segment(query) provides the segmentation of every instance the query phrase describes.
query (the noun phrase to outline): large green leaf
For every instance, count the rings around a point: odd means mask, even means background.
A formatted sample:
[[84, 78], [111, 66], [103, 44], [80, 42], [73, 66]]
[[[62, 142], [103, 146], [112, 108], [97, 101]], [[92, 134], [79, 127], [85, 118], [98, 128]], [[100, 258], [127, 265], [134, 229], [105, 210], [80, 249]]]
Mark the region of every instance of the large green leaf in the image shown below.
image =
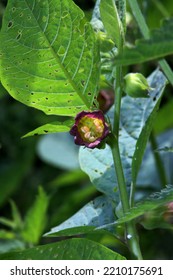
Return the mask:
[[118, 65], [128, 65], [140, 63], [147, 61], [156, 59], [161, 58], [168, 55], [173, 54], [173, 32], [172, 34], [173, 26], [173, 18], [164, 21], [162, 27], [159, 29], [153, 30], [151, 33], [150, 39], [149, 40], [143, 39], [137, 40], [136, 43], [135, 47], [129, 48], [130, 47], [125, 47], [123, 54], [124, 55], [117, 56], [115, 59], [115, 64]]
[[115, 216], [112, 203], [111, 202], [106, 196], [101, 196], [88, 203], [81, 209], [71, 217], [67, 220], [61, 224], [51, 229], [52, 230], [44, 235], [48, 235], [59, 236], [74, 235], [84, 233], [92, 231], [96, 228], [104, 224], [113, 222], [115, 220]]
[[40, 246], [30, 249], [25, 250], [18, 252], [8, 253], [0, 255], [0, 260], [24, 260], [28, 259], [35, 260], [124, 260], [125, 258], [119, 254], [113, 251], [98, 243], [85, 239], [76, 238], [67, 240], [56, 243]]
[[64, 115], [74, 116], [80, 111], [92, 107], [93, 101], [97, 93], [97, 88], [99, 76], [99, 52], [94, 32], [90, 24], [85, 22], [84, 13], [74, 4], [72, 0], [47, 0], [43, 1], [37, 0], [9, 0], [4, 17], [0, 38], [0, 71], [1, 81], [3, 85], [14, 98], [27, 105], [42, 110], [47, 114]]
[[[127, 96], [122, 99], [119, 140], [121, 156], [126, 183], [127, 187], [130, 187], [132, 179], [132, 171], [131, 167], [132, 163], [132, 159], [136, 162], [133, 166], [133, 180], [135, 177], [140, 165], [140, 160], [145, 149], [146, 141], [151, 129], [152, 124], [156, 115], [156, 107], [157, 109], [166, 83], [166, 79], [160, 71], [156, 70], [151, 75], [148, 80], [150, 86], [155, 89], [150, 91], [150, 98], [132, 98]], [[97, 189], [110, 197], [118, 203], [119, 201], [119, 196], [117, 191], [116, 193], [118, 183], [116, 178], [112, 156], [109, 146], [102, 150], [82, 148], [80, 150], [80, 163], [82, 170], [88, 174], [91, 180], [96, 186]], [[112, 109], [109, 113], [110, 119], [113, 120], [114, 111]], [[145, 132], [145, 136], [144, 141], [139, 140]], [[148, 121], [151, 117], [152, 121]]]

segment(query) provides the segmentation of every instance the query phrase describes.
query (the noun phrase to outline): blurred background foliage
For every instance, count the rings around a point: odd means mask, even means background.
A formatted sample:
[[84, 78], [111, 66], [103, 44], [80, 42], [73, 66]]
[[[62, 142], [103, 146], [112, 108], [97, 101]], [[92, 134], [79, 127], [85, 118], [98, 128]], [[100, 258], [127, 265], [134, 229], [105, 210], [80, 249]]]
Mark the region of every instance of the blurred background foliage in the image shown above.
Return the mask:
[[[56, 116], [46, 116], [41, 112], [26, 106], [12, 99], [0, 83], [0, 198], [0, 253], [23, 248], [31, 247], [35, 244], [42, 244], [55, 241], [55, 238], [42, 238], [42, 233], [49, 231], [51, 227], [54, 227], [68, 218], [89, 201], [98, 195], [98, 193], [90, 182], [87, 176], [79, 168], [77, 156], [78, 152], [78, 148], [74, 146], [73, 141], [69, 135], [65, 133], [61, 135], [48, 135], [41, 137], [32, 137], [21, 139], [23, 135], [41, 125], [51, 121], [56, 120]], [[161, 229], [147, 230], [139, 225], [139, 232], [142, 250], [145, 259], [173, 259], [173, 251], [171, 246], [173, 235], [172, 227], [168, 229]], [[159, 27], [162, 18], [173, 16], [173, 6], [171, 0], [140, 0], [139, 2], [148, 24], [150, 28], [154, 28]], [[161, 106], [155, 125], [154, 130], [157, 135], [170, 129], [173, 128], [173, 116], [172, 112], [173, 104], [173, 91], [172, 87], [168, 85], [165, 91]], [[103, 234], [91, 234], [86, 237], [99, 241], [112, 249], [116, 248], [116, 252], [127, 255], [126, 247], [120, 241], [109, 235]], [[135, 38], [140, 38], [141, 36], [128, 7], [128, 21], [127, 42], [134, 42]], [[147, 76], [157, 67], [157, 62], [152, 62], [128, 67], [125, 72], [136, 71], [141, 72]], [[88, 20], [90, 20], [95, 2], [94, 0], [75, 0], [76, 4], [82, 8], [85, 13]], [[36, 219], [44, 219], [43, 223], [38, 227], [35, 239], [29, 239], [28, 235], [32, 236], [32, 230], [30, 226], [34, 219], [34, 213], [38, 213]], [[0, 26], [2, 23], [2, 18], [7, 2], [6, 0], [0, 0]], [[173, 64], [173, 58], [171, 55], [167, 60], [172, 67]], [[123, 229], [119, 228], [120, 236]], [[43, 209], [41, 214], [38, 209]]]

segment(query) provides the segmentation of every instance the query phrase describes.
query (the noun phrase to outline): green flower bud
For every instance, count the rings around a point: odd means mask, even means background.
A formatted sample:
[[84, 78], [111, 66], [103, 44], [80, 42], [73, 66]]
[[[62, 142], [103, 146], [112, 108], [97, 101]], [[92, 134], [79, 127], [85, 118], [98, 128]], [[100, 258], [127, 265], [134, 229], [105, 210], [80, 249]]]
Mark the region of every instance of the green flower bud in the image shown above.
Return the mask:
[[124, 78], [124, 92], [128, 95], [134, 98], [141, 98], [139, 97], [145, 98], [149, 97], [148, 91], [151, 89], [147, 81], [147, 80], [142, 74], [138, 73], [128, 73]]

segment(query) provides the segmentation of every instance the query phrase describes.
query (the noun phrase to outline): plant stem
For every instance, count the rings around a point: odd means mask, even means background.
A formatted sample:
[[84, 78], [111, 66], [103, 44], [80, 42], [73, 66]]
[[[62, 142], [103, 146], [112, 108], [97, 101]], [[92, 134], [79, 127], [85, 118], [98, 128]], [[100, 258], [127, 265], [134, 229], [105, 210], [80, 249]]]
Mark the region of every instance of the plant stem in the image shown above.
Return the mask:
[[[128, 194], [122, 165], [119, 148], [118, 142], [117, 138], [113, 135], [112, 134], [110, 142], [110, 145], [112, 152], [117, 179], [119, 188], [120, 198], [122, 206], [123, 212], [124, 214], [128, 212], [130, 209]], [[135, 225], [133, 221], [129, 221], [126, 225], [126, 235], [127, 243], [131, 252], [134, 258], [134, 256], [138, 259], [142, 259], [142, 256], [139, 244], [138, 235], [136, 231]]]
[[[119, 147], [118, 141], [119, 137], [120, 112], [121, 108], [122, 86], [122, 68], [121, 66], [116, 68], [115, 90], [116, 94], [115, 101], [114, 118], [113, 133], [111, 137], [110, 144], [110, 145], [112, 152], [114, 162], [115, 170], [117, 177], [118, 184], [120, 196], [123, 212], [124, 214], [128, 212], [130, 209], [128, 194], [122, 165]], [[126, 235], [127, 243], [131, 252], [135, 258], [140, 259], [142, 259], [142, 255], [140, 249], [138, 237], [136, 230], [135, 225], [133, 221], [131, 221], [126, 224]]]
[[167, 78], [172, 86], [173, 86], [173, 72], [169, 65], [165, 59], [161, 59], [160, 61], [159, 59], [159, 64]]
[[[119, 136], [120, 114], [121, 109], [122, 87], [122, 66], [116, 66], [116, 71], [114, 85], [114, 89], [116, 94], [115, 99], [114, 106], [115, 104], [114, 113], [114, 120], [113, 129], [112, 133], [110, 137], [110, 142], [109, 144], [111, 148], [114, 163], [116, 175], [117, 177], [120, 199], [122, 205], [123, 213], [127, 213], [130, 209], [128, 193], [127, 191], [125, 178], [121, 159], [119, 147]], [[127, 243], [131, 252], [135, 258], [140, 259], [142, 259], [142, 255], [140, 249], [138, 237], [135, 225], [133, 221], [131, 221], [126, 224], [126, 235]], [[120, 55], [123, 51], [124, 39], [122, 36], [120, 44], [118, 47], [118, 52]], [[123, 8], [127, 7], [126, 6], [126, 1], [121, 1], [121, 4]], [[124, 33], [126, 28], [124, 25]], [[124, 14], [126, 12], [123, 10]]]
[[157, 148], [157, 144], [153, 131], [150, 136], [151, 147], [152, 147], [154, 157], [158, 171], [160, 179], [161, 184], [165, 187], [166, 187], [167, 183], [167, 179], [165, 171], [162, 160], [161, 159], [159, 153], [155, 152], [155, 151]]
[[[150, 37], [150, 31], [147, 25], [144, 17], [142, 13], [141, 12], [140, 8], [137, 1], [135, 0], [128, 0], [133, 14], [143, 35], [145, 39], [149, 39]], [[173, 86], [173, 73], [170, 67], [165, 59], [161, 59], [160, 61], [159, 59], [159, 64], [167, 78], [172, 86]]]

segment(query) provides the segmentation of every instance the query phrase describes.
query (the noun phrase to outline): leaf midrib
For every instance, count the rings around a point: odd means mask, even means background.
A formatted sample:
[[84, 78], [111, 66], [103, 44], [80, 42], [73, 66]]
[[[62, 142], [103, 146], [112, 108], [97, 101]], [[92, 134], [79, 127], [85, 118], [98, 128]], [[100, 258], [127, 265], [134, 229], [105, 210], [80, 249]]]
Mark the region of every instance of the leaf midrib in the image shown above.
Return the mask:
[[[51, 44], [45, 34], [42, 29], [33, 12], [29, 6], [27, 0], [25, 0], [26, 4], [28, 7], [28, 8], [33, 16], [40, 30], [44, 37], [44, 39], [45, 39], [52, 54], [56, 61], [58, 61], [58, 64], [62, 70], [69, 81], [74, 90], [80, 97], [83, 101], [85, 105], [86, 105], [89, 109], [90, 105], [87, 99], [83, 98], [85, 97], [81, 95], [78, 90], [65, 67], [64, 68], [63, 63], [62, 65], [58, 56], [51, 45]], [[61, 0], [60, 1], [60, 6], [61, 4]], [[49, 6], [49, 3], [48, 4]]]

